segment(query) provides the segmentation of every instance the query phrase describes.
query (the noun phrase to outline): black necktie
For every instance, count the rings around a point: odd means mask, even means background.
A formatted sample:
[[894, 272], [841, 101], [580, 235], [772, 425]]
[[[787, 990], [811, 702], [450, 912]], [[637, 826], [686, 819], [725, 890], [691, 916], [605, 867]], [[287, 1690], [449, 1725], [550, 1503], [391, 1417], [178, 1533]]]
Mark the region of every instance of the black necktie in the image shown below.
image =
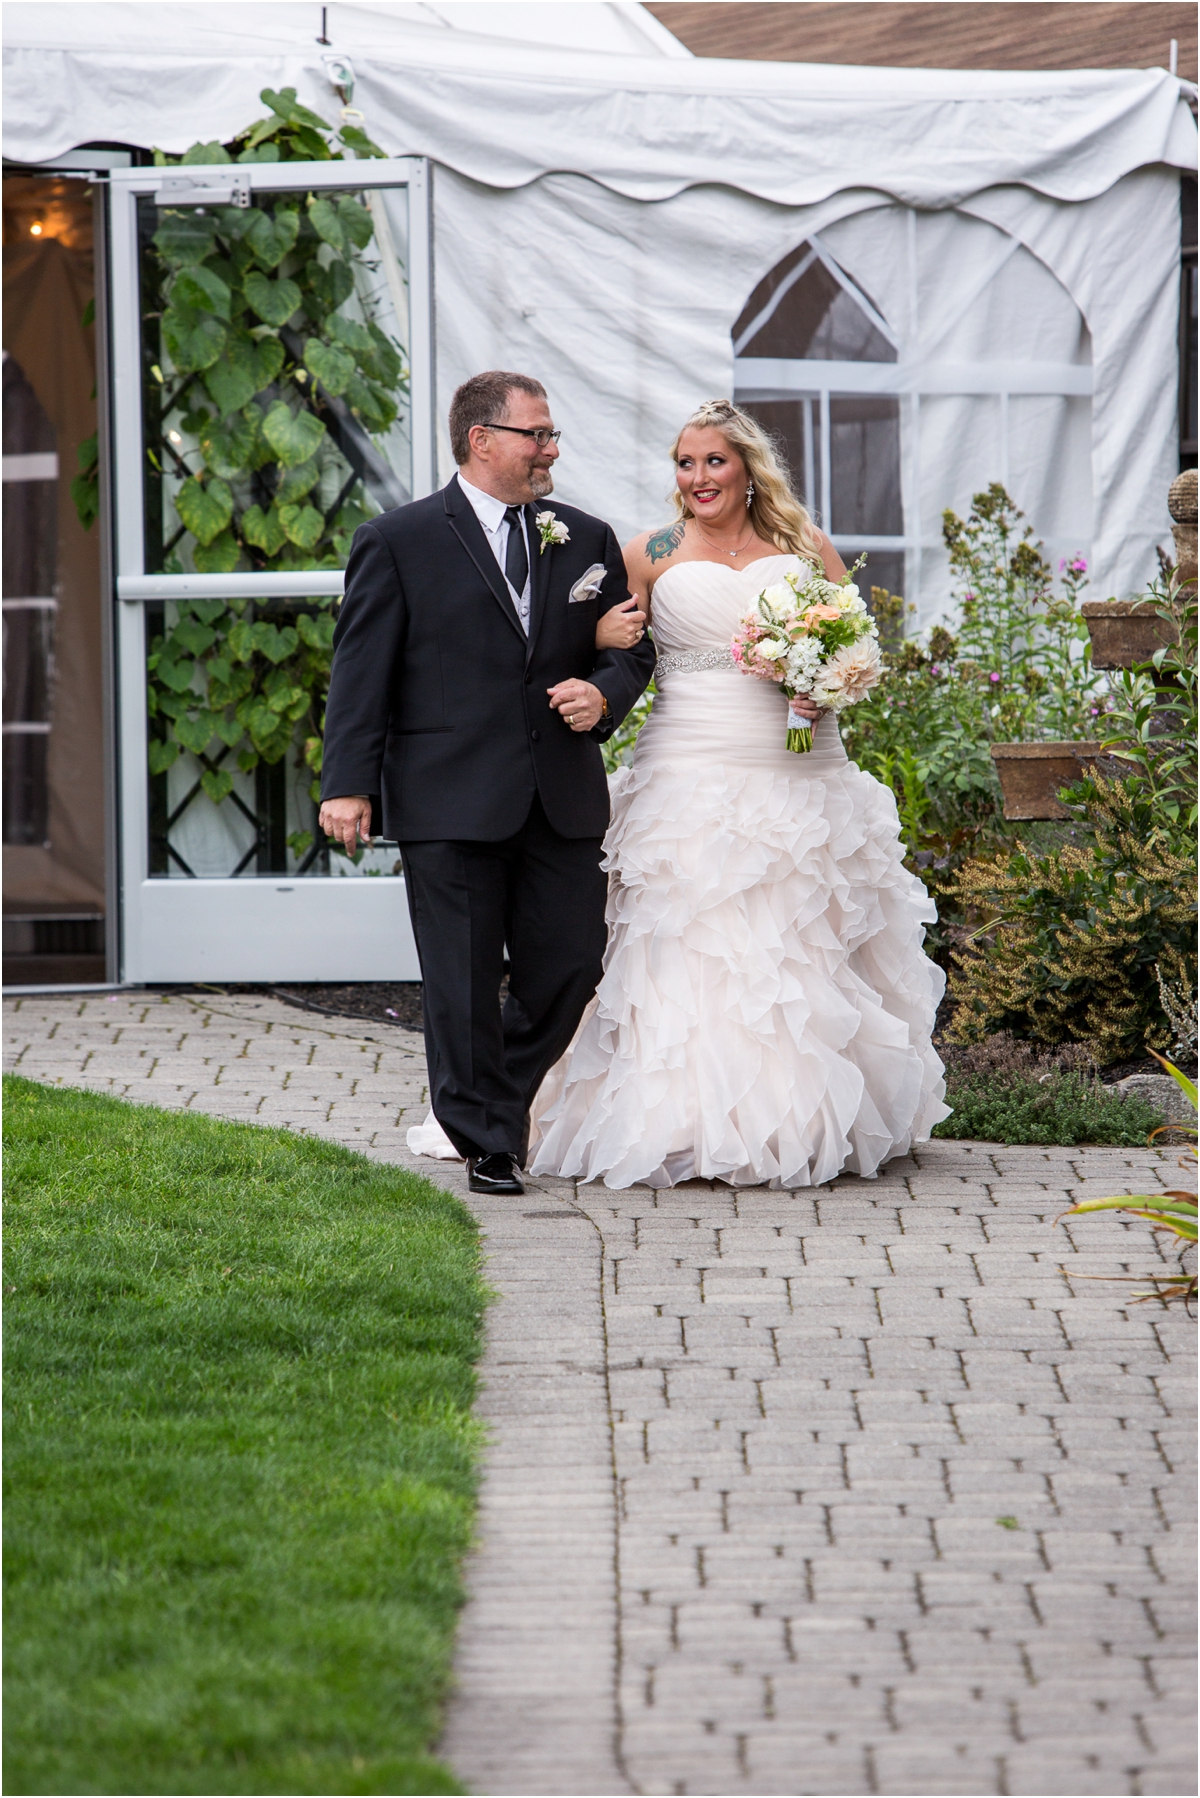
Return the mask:
[[505, 518], [509, 526], [505, 560], [505, 575], [519, 599], [523, 593], [530, 572], [520, 509], [510, 505], [505, 512]]

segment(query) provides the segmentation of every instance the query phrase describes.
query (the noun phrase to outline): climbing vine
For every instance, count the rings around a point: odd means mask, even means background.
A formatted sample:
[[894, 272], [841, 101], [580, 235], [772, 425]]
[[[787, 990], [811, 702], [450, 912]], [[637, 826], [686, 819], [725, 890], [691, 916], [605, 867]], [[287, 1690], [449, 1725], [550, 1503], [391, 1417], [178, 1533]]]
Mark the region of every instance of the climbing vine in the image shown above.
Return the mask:
[[[394, 429], [409, 382], [402, 345], [381, 325], [386, 280], [376, 236], [380, 215], [356, 191], [255, 193], [252, 206], [164, 207], [143, 214], [143, 391], [145, 395], [147, 566], [168, 573], [337, 569], [345, 565], [355, 528], [380, 509], [371, 489], [396, 503], [382, 440]], [[161, 777], [185, 750], [197, 759], [203, 791], [218, 805], [235, 791], [234, 773], [282, 761], [294, 746], [316, 797], [336, 601], [317, 597], [307, 601], [181, 600], [167, 608], [163, 632], [152, 639], [148, 660], [149, 766]], [[294, 89], [261, 91], [269, 113], [227, 143], [196, 143], [181, 159], [155, 154], [161, 165], [323, 161], [384, 154], [355, 126], [334, 127], [297, 101]], [[295, 855], [305, 855], [312, 833], [296, 832], [288, 839]]]

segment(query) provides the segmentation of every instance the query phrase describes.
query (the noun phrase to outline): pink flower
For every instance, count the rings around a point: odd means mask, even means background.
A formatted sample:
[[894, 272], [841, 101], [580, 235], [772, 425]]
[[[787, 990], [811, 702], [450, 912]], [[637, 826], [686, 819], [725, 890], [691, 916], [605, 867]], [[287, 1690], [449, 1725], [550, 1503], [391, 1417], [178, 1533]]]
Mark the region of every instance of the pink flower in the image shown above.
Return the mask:
[[802, 616], [804, 625], [810, 628], [816, 623], [827, 621], [835, 621], [841, 616], [839, 608], [825, 604], [817, 604], [807, 608]]
[[995, 683], [1000, 683], [1001, 677], [999, 673], [994, 672], [989, 675], [990, 682]]
[[741, 644], [738, 639], [734, 638], [731, 642], [731, 653], [735, 663], [739, 666], [744, 666], [745, 662]]

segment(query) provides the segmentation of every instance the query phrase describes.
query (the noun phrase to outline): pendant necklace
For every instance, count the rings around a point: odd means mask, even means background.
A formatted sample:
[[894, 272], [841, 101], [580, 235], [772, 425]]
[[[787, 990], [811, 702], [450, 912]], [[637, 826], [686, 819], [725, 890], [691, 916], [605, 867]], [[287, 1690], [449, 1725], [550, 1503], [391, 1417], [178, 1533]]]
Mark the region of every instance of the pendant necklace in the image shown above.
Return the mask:
[[711, 542], [699, 526], [699, 521], [693, 516], [693, 520], [696, 524], [697, 531], [703, 541], [707, 546], [733, 558], [739, 555], [752, 544], [755, 539], [755, 535], [753, 531], [748, 539], [736, 549], [728, 550]]

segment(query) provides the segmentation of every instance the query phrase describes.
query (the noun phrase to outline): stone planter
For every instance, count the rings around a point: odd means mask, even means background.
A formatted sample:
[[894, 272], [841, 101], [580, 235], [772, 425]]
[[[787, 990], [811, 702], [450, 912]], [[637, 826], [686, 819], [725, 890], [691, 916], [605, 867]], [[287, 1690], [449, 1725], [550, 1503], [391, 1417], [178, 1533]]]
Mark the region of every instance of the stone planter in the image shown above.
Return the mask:
[[1084, 601], [1080, 609], [1091, 639], [1093, 667], [1100, 670], [1124, 669], [1148, 662], [1160, 647], [1177, 640], [1177, 635], [1168, 622], [1158, 615], [1153, 604], [1147, 601], [1114, 599], [1107, 601]]
[[1004, 817], [1009, 820], [1043, 820], [1068, 818], [1071, 814], [1058, 802], [1057, 791], [1079, 779], [1084, 769], [1099, 758], [1102, 748], [1098, 741], [993, 744], [990, 749], [1002, 787]]
[[1197, 576], [1197, 470], [1189, 469], [1180, 474], [1172, 483], [1168, 495], [1168, 507], [1173, 521], [1172, 528], [1176, 554], [1176, 572], [1182, 585], [1194, 584]]

